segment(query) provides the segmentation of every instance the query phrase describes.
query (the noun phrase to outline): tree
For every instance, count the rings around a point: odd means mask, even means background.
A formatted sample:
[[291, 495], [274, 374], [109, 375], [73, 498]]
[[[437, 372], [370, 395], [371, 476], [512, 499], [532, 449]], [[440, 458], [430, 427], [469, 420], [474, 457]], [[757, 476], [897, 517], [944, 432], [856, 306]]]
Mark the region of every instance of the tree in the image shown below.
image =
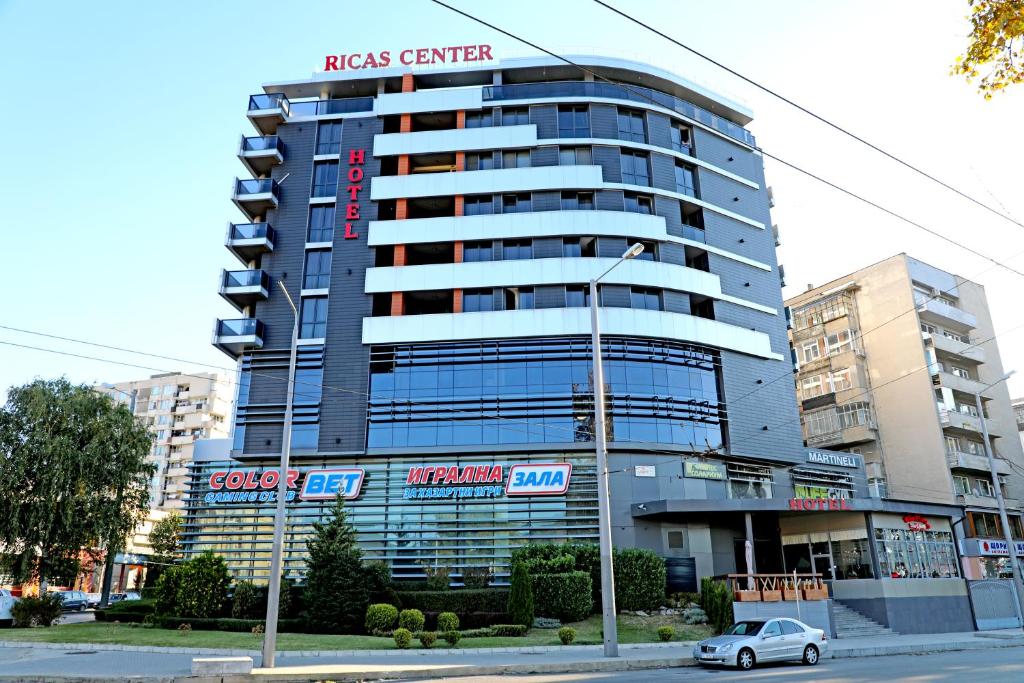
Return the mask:
[[176, 513], [170, 513], [155, 523], [149, 534], [149, 543], [153, 550], [153, 558], [146, 571], [145, 582], [146, 586], [155, 586], [159, 577], [164, 570], [175, 561], [178, 552], [180, 548], [180, 535], [182, 528], [182, 520], [180, 515]]
[[[957, 57], [953, 69], [953, 74], [964, 75], [969, 83], [981, 75], [979, 90], [986, 99], [1010, 85], [1024, 82], [1024, 0], [967, 0], [972, 12], [970, 17], [971, 27], [970, 42], [964, 55]], [[981, 76], [982, 69], [987, 69], [987, 73]]]
[[43, 593], [50, 577], [74, 575], [84, 554], [96, 561], [109, 541], [120, 546], [146, 515], [149, 502], [148, 485], [154, 469], [147, 460], [152, 438], [145, 427], [137, 423], [126, 407], [116, 406], [110, 397], [63, 379], [37, 381], [9, 390], [7, 403], [0, 411], [0, 543], [6, 550], [6, 569], [16, 583], [38, 579]]
[[512, 623], [521, 624], [529, 628], [533, 625], [535, 608], [530, 577], [525, 562], [515, 562], [513, 566], [508, 604], [508, 610]]
[[355, 531], [347, 520], [343, 500], [339, 495], [327, 521], [313, 523], [314, 536], [307, 544], [308, 551], [305, 601], [307, 605], [309, 621], [319, 629], [334, 633], [352, 633], [361, 627], [369, 600], [368, 580], [370, 572], [363, 566], [361, 549], [357, 545]]

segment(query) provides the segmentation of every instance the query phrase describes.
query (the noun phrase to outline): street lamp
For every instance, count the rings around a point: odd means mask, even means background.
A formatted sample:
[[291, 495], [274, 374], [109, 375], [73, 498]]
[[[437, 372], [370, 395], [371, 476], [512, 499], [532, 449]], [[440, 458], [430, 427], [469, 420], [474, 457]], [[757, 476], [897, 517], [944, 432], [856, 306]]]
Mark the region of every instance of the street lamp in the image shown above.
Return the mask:
[[600, 557], [604, 657], [618, 657], [618, 651], [612, 549], [605, 422], [605, 398], [598, 307], [598, 282], [622, 262], [640, 255], [644, 250], [643, 243], [637, 243], [628, 248], [620, 259], [600, 275], [590, 281], [589, 288], [592, 334], [592, 348], [593, 360], [592, 375], [594, 399], [596, 458], [598, 493]]
[[994, 488], [1005, 541], [1007, 545], [1008, 553], [1018, 605], [1018, 612], [1021, 618], [1021, 625], [1024, 626], [1024, 584], [1016, 555], [1016, 548], [1012, 535], [1012, 531], [1009, 525], [1003, 496], [995, 465], [981, 399], [981, 393], [990, 388], [1006, 380], [1016, 372], [1014, 370], [1007, 373], [997, 380], [975, 393], [975, 403], [981, 425], [985, 451], [988, 462], [993, 489]]
[[288, 489], [288, 472], [291, 444], [291, 432], [297, 352], [297, 342], [299, 334], [299, 312], [285, 286], [283, 280], [277, 281], [293, 312], [294, 320], [291, 340], [289, 370], [283, 432], [283, 439], [278, 482], [267, 606], [267, 610], [262, 653], [262, 668], [274, 668], [281, 579], [283, 560], [284, 532], [286, 512], [285, 506]]

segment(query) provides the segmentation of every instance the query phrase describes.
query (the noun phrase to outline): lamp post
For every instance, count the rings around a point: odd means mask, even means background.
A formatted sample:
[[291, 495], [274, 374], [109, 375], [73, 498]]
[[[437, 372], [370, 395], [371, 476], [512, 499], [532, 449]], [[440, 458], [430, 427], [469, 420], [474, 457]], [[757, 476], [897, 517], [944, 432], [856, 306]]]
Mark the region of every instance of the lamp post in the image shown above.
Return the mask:
[[281, 454], [274, 523], [274, 527], [264, 640], [262, 651], [262, 668], [274, 668], [283, 554], [288, 472], [291, 444], [291, 433], [298, 336], [299, 332], [299, 312], [281, 279], [277, 281], [293, 312], [294, 320], [291, 340], [289, 370], [284, 420], [282, 450]]
[[982, 406], [981, 393], [990, 388], [1008, 379], [1016, 371], [1010, 371], [994, 382], [975, 393], [975, 403], [981, 425], [985, 451], [988, 462], [992, 484], [994, 490], [1004, 537], [1007, 547], [1017, 601], [1018, 612], [1021, 618], [1021, 625], [1024, 626], [1024, 584], [1016, 554], [1016, 549], [1006, 511], [1005, 504], [996, 469], [985, 418]]
[[643, 243], [636, 243], [627, 250], [618, 261], [589, 283], [589, 291], [592, 333], [592, 348], [593, 360], [592, 375], [594, 399], [596, 459], [598, 494], [601, 585], [603, 625], [603, 652], [605, 657], [618, 657], [618, 652], [611, 531], [605, 421], [605, 398], [598, 307], [598, 282], [623, 261], [634, 258], [644, 251]]

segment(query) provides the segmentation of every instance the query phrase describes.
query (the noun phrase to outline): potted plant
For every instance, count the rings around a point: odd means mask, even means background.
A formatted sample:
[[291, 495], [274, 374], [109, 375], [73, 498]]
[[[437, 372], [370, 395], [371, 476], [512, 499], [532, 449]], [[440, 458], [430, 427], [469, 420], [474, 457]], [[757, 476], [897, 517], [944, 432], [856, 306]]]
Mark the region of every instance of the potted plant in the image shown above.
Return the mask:
[[806, 582], [804, 589], [803, 590], [803, 600], [828, 600], [828, 590], [826, 586], [819, 581]]
[[784, 601], [794, 601], [799, 599], [800, 595], [800, 589], [796, 581], [790, 579], [786, 579], [783, 584], [782, 592]]

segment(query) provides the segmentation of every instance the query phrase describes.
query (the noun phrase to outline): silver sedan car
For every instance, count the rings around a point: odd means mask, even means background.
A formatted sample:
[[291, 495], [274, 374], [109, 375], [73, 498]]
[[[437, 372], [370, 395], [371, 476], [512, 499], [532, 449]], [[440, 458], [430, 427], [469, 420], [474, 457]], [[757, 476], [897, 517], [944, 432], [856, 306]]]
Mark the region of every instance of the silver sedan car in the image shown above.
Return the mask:
[[751, 669], [756, 663], [774, 661], [801, 661], [805, 664], [814, 665], [827, 650], [828, 640], [823, 630], [814, 628], [794, 619], [777, 618], [772, 619], [744, 621], [734, 624], [722, 635], [701, 641], [694, 647], [693, 657], [700, 664], [730, 665], [746, 670]]

